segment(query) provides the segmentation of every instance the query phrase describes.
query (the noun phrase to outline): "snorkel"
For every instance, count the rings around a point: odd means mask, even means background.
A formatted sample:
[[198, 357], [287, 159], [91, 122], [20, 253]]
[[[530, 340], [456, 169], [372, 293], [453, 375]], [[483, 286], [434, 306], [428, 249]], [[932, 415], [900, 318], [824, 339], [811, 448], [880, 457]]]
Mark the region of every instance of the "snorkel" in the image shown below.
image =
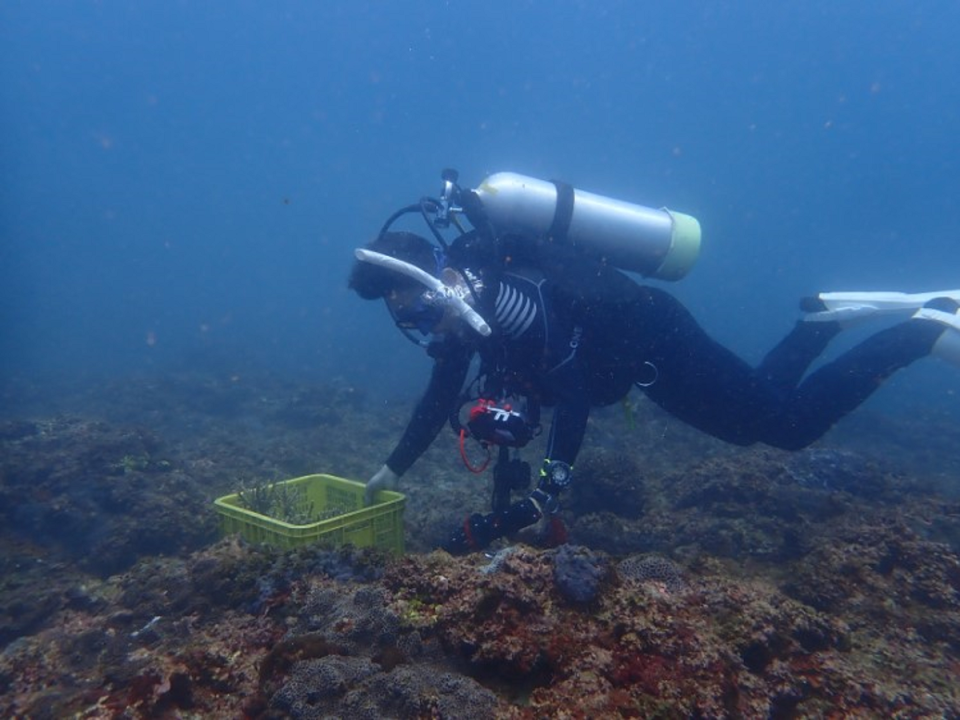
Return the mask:
[[474, 331], [485, 337], [491, 335], [492, 330], [486, 322], [466, 301], [469, 290], [460, 284], [448, 285], [415, 265], [391, 256], [358, 247], [355, 251], [356, 259], [373, 264], [409, 277], [427, 288], [421, 297], [428, 305], [441, 307], [450, 312], [456, 317], [463, 319]]

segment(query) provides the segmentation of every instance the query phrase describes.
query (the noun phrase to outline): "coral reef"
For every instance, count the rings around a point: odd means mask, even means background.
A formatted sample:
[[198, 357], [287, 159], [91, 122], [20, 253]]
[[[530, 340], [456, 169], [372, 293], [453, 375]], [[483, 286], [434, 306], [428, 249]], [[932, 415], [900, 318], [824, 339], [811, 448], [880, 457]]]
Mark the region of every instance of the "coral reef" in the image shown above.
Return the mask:
[[917, 448], [897, 454], [897, 434], [884, 424], [884, 454], [867, 455], [862, 442], [833, 446], [830, 438], [804, 453], [725, 448], [676, 425], [645, 403], [632, 407], [629, 425], [618, 408], [595, 414], [573, 494], [562, 502], [571, 543], [544, 550], [509, 538], [491, 554], [454, 558], [432, 547], [465, 513], [487, 510], [489, 480], [462, 480], [454, 442], [437, 442], [405, 480], [408, 555], [397, 559], [369, 549], [308, 547], [284, 552], [215, 537], [211, 498], [233, 491], [240, 477], [267, 480], [319, 471], [362, 478], [388, 451], [408, 416], [404, 404], [368, 406], [363, 394], [343, 385], [290, 386], [272, 378], [218, 378], [196, 374], [114, 384], [63, 401], [69, 411], [0, 421], [0, 711], [3, 717], [149, 718], [292, 718], [949, 717], [960, 716], [960, 502], [951, 498], [949, 444], [937, 438], [940, 467], [926, 454], [916, 471], [897, 460], [918, 458]]
[[128, 568], [141, 554], [174, 554], [201, 547], [215, 538], [215, 525], [208, 506], [208, 494], [164, 455], [161, 442], [150, 432], [141, 428], [115, 428], [106, 423], [61, 416], [48, 421], [32, 423], [29, 432], [23, 431], [3, 441], [3, 451], [0, 455], [0, 519], [9, 532], [53, 551], [55, 557], [77, 563], [83, 568], [104, 577]]
[[[179, 561], [152, 561], [139, 568], [136, 576], [119, 576], [97, 592], [103, 602], [84, 609], [63, 609], [46, 629], [8, 645], [0, 658], [0, 674], [4, 679], [0, 713], [8, 717], [82, 717], [87, 718], [156, 717], [188, 710], [207, 717], [240, 717], [244, 703], [255, 693], [258, 662], [283, 631], [269, 615], [255, 615], [233, 609], [234, 597], [204, 590], [214, 578], [229, 584], [228, 576], [249, 558], [257, 568], [261, 560], [231, 541]], [[138, 589], [147, 577], [153, 580], [152, 588]]]

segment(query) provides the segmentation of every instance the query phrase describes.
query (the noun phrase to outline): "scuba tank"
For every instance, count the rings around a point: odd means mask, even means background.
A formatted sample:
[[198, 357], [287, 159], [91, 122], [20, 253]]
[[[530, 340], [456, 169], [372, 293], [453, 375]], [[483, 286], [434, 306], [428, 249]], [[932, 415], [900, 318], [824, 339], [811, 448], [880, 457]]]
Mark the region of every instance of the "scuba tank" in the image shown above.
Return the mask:
[[564, 183], [546, 181], [510, 172], [499, 172], [488, 177], [473, 191], [479, 198], [491, 224], [500, 232], [549, 237], [598, 254], [615, 267], [664, 280], [679, 280], [690, 270], [699, 255], [701, 233], [699, 222], [692, 216], [665, 209], [654, 209], [613, 199], [576, 189]]

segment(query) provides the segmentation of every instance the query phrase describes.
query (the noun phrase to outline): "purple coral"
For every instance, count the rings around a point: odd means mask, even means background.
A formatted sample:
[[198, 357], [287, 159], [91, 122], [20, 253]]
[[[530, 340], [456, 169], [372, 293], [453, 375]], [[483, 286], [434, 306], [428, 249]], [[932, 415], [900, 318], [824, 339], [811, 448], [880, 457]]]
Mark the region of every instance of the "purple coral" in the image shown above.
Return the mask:
[[558, 590], [566, 599], [576, 603], [589, 603], [595, 598], [600, 588], [600, 584], [606, 573], [606, 564], [603, 557], [587, 548], [569, 545], [563, 545], [554, 552], [553, 563], [553, 579]]

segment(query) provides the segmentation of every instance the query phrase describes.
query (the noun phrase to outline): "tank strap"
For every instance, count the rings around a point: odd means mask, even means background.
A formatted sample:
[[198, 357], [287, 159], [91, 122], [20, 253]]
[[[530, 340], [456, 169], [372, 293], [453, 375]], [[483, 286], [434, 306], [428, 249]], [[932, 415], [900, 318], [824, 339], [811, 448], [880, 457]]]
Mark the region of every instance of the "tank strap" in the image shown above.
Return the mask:
[[566, 241], [568, 232], [574, 209], [575, 191], [572, 185], [561, 181], [551, 180], [556, 189], [557, 197], [554, 215], [551, 225], [547, 232], [547, 237], [562, 242]]

